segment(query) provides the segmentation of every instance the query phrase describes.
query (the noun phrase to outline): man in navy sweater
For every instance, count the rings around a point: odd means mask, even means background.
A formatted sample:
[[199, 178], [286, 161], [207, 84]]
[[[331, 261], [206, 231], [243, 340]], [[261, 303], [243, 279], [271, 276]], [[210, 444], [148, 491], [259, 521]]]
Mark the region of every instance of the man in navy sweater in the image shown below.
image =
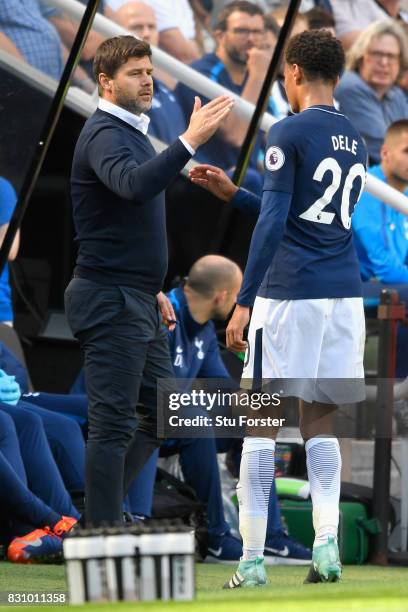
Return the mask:
[[[166, 333], [161, 318], [172, 319], [165, 297], [160, 293], [167, 268], [167, 254], [164, 189], [178, 174], [200, 145], [211, 137], [232, 107], [232, 100], [225, 95], [202, 107], [197, 97], [187, 130], [160, 155], [156, 154], [147, 136], [148, 118], [144, 114], [150, 107], [153, 93], [151, 51], [148, 44], [129, 35], [105, 40], [97, 50], [94, 65], [100, 95], [99, 108], [86, 123], [79, 137], [73, 159], [71, 186], [74, 222], [79, 249], [74, 275], [65, 293], [66, 312], [70, 325], [84, 352], [86, 379], [89, 402], [89, 432], [86, 461], [86, 523], [93, 526], [121, 523], [123, 498], [129, 484], [158, 444], [156, 418], [156, 383], [158, 378], [171, 378], [172, 370]], [[138, 402], [145, 408], [137, 419], [135, 408]], [[139, 393], [142, 376], [146, 382]]]

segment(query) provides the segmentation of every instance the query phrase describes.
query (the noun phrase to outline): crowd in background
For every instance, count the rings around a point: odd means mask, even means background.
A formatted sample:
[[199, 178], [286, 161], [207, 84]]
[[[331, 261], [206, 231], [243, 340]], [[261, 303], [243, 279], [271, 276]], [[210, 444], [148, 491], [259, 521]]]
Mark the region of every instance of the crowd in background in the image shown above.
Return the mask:
[[[373, 174], [406, 193], [408, 178], [408, 0], [303, 0], [291, 34], [314, 28], [327, 28], [341, 40], [347, 55], [347, 67], [335, 91], [335, 100], [338, 110], [348, 116], [366, 142]], [[256, 103], [286, 14], [288, 1], [262, 0], [230, 2], [226, 0], [100, 0], [99, 13], [233, 92], [248, 102]], [[77, 450], [67, 449], [54, 422], [68, 417], [45, 417], [32, 398], [27, 397], [17, 416], [15, 409], [0, 412], [1, 428], [0, 463], [6, 458], [13, 469], [6, 486], [13, 489], [21, 507], [30, 508], [30, 517], [16, 520], [19, 532], [24, 531], [24, 523], [53, 525], [49, 535], [51, 539], [69, 529], [79, 516], [66, 490], [83, 488], [83, 441], [78, 424], [70, 426], [75, 430], [70, 438]], [[0, 4], [0, 49], [56, 80], [60, 78], [79, 24], [62, 10], [42, 0], [8, 0]], [[361, 209], [354, 227], [358, 245], [363, 279], [370, 290], [393, 284], [403, 292], [408, 286], [408, 224], [405, 217], [372, 198]], [[154, 68], [154, 95], [150, 117], [149, 134], [169, 144], [186, 129], [196, 92], [160, 68]], [[197, 159], [232, 171], [249, 124], [232, 112], [215, 137], [200, 149]], [[93, 29], [86, 41], [79, 65], [73, 77], [73, 84], [90, 94], [97, 93], [92, 63], [97, 48], [104, 37]], [[245, 178], [245, 187], [260, 194], [262, 187], [264, 136], [259, 134]], [[281, 71], [271, 90], [267, 111], [278, 120], [291, 114], [283, 86]], [[0, 231], [3, 236], [10, 220], [16, 197], [11, 185], [0, 178]], [[0, 373], [0, 400], [10, 394], [12, 405], [21, 401], [13, 380], [6, 375], [17, 375], [3, 354]], [[399, 376], [408, 376], [408, 330], [400, 330]], [[47, 482], [39, 477], [35, 465], [24, 457], [38, 456], [55, 476]], [[60, 477], [70, 455], [76, 459], [74, 485]], [[11, 303], [6, 271], [0, 280], [0, 295], [5, 303]], [[12, 323], [12, 311], [0, 310], [2, 321]], [[42, 397], [50, 409], [62, 399]], [[386, 233], [386, 243], [376, 244], [374, 238], [381, 239], [381, 229]], [[66, 523], [65, 514], [74, 518]], [[369, 212], [376, 209], [376, 219]], [[3, 477], [7, 470], [0, 465]]]
[[[146, 0], [142, 2], [131, 0], [100, 0], [99, 12], [136, 35], [144, 39], [251, 102], [256, 101], [287, 10], [288, 1], [260, 0], [240, 3], [242, 10], [239, 17], [228, 15], [228, 2], [223, 0]], [[408, 75], [407, 66], [408, 8], [406, 0], [303, 0], [292, 34], [311, 28], [327, 28], [340, 38], [348, 55], [347, 69], [336, 92], [338, 105], [359, 128], [368, 145], [371, 162], [378, 163], [380, 148], [386, 129], [392, 122], [407, 116]], [[0, 6], [0, 48], [23, 60], [55, 79], [59, 79], [79, 24], [67, 14], [43, 0], [10, 0]], [[150, 132], [168, 143], [184, 130], [192, 107], [193, 91], [160, 69], [156, 68], [156, 94], [151, 113], [153, 118]], [[214, 141], [200, 153], [202, 161], [210, 161], [226, 168], [233, 166], [248, 124], [232, 115], [227, 124]], [[104, 37], [93, 28], [86, 41], [79, 66], [74, 74], [73, 83], [91, 94], [96, 88], [91, 62], [97, 47]], [[290, 113], [280, 76], [273, 86], [268, 111], [279, 119]], [[260, 167], [256, 151], [250, 165], [256, 169]]]

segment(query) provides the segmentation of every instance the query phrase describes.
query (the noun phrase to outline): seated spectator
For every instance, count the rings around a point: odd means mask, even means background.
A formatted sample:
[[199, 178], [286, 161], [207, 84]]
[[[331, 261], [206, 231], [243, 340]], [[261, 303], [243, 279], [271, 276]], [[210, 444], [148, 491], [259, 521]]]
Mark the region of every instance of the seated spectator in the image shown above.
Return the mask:
[[[58, 81], [62, 74], [65, 62], [67, 58], [79, 24], [74, 22], [57, 9], [47, 5], [40, 0], [8, 0], [0, 4], [0, 47], [20, 59], [24, 59], [32, 66]], [[74, 84], [89, 92], [93, 92], [96, 86], [82, 67], [78, 66], [74, 73], [73, 80]], [[84, 48], [84, 60], [90, 60], [99, 40], [103, 39], [100, 34], [91, 31]], [[60, 32], [69, 48], [64, 45], [59, 33]]]
[[[198, 59], [199, 55], [198, 47], [195, 41], [195, 28], [193, 12], [189, 4], [188, 0], [173, 0], [171, 3], [166, 0], [145, 0], [145, 3], [149, 5], [155, 12], [158, 24], [159, 38], [159, 46], [165, 51], [181, 61], [188, 64]], [[130, 0], [105, 0], [105, 14], [109, 19], [114, 19], [114, 13]]]
[[335, 91], [335, 97], [339, 105], [339, 110], [347, 116], [363, 137], [367, 146], [370, 162], [378, 164], [380, 160], [380, 151], [387, 127], [393, 122], [408, 116], [408, 100], [397, 84], [398, 80], [408, 63], [408, 52], [404, 32], [399, 25], [391, 21], [372, 23], [358, 38], [348, 54], [346, 65], [347, 69]]
[[[406, 303], [408, 317], [408, 217], [395, 210], [365, 190], [352, 217], [352, 227], [363, 283], [364, 297], [378, 297], [384, 288], [394, 288], [398, 291], [400, 299]], [[381, 164], [370, 168], [370, 173], [399, 191], [408, 195], [408, 118], [394, 123], [388, 128], [381, 151]], [[397, 353], [397, 377], [408, 377], [408, 328], [400, 326], [398, 330]]]
[[408, 13], [401, 10], [401, 0], [330, 0], [336, 25], [336, 31], [337, 37], [341, 40], [344, 47], [347, 50], [352, 46], [365, 28], [375, 21], [384, 20], [388, 18], [398, 19], [404, 21], [408, 21]]
[[50, 23], [49, 18], [58, 13], [57, 9], [45, 5], [37, 0], [9, 0], [0, 3], [0, 29], [4, 35], [8, 37], [29, 64], [55, 79], [59, 81], [64, 65], [61, 40], [55, 27]]
[[[62, 553], [62, 536], [73, 527], [79, 516], [61, 482], [53, 479], [54, 465], [49, 461], [50, 454], [44, 453], [46, 442], [40, 438], [34, 422], [28, 419], [23, 437], [18, 437], [12, 418], [1, 409], [5, 404], [0, 402], [0, 500], [3, 543], [8, 545], [7, 557], [10, 561], [18, 563], [30, 563], [51, 558]], [[31, 479], [36, 465], [38, 472], [35, 476], [35, 480], [43, 479], [43, 489], [50, 489], [46, 493], [45, 500], [34, 493]], [[26, 444], [34, 455], [30, 459], [25, 459], [22, 451]], [[35, 466], [31, 464], [33, 458]]]
[[317, 6], [303, 14], [307, 21], [308, 29], [325, 29], [331, 32], [336, 37], [335, 25], [335, 21], [332, 14], [328, 11], [322, 7]]
[[[398, 82], [398, 86], [402, 89], [408, 99], [408, 66], [405, 66], [400, 77]], [[408, 42], [408, 23], [403, 23], [403, 27], [405, 34], [406, 39]]]
[[[263, 12], [259, 7], [245, 0], [230, 3], [220, 14], [218, 23], [215, 29], [217, 44], [216, 52], [207, 54], [192, 64], [193, 68], [246, 100], [255, 104], [258, 98], [270, 61], [270, 51], [263, 49], [265, 32]], [[232, 111], [212, 139], [200, 148], [196, 156], [199, 160], [215, 162], [226, 170], [235, 165], [241, 147], [248, 129], [248, 121], [241, 119]], [[175, 91], [177, 97], [181, 105], [186, 119], [194, 100], [195, 92], [180, 82]], [[251, 157], [251, 167], [256, 169], [257, 159], [257, 149]], [[202, 99], [204, 105], [208, 100]]]
[[[17, 198], [13, 186], [4, 178], [0, 177], [0, 246], [5, 236], [13, 213]], [[9, 276], [8, 265], [6, 264], [1, 272], [0, 281], [0, 323], [6, 324], [12, 326], [13, 324], [13, 313], [11, 293], [11, 288], [9, 282]], [[18, 229], [8, 256], [8, 261], [13, 261], [18, 254], [20, 238], [20, 231]]]

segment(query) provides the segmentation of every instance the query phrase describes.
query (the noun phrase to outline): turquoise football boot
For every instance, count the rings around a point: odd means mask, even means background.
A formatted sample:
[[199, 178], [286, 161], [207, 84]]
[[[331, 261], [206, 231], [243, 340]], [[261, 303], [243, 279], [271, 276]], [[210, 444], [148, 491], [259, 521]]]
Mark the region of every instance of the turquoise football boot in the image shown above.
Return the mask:
[[333, 536], [329, 536], [327, 543], [313, 548], [312, 559], [312, 564], [304, 583], [331, 582], [337, 582], [341, 579], [342, 568], [339, 556], [337, 541]]
[[253, 587], [266, 585], [268, 581], [265, 570], [263, 557], [258, 557], [253, 560], [240, 560], [237, 570], [229, 581], [224, 584], [224, 589], [232, 589], [240, 587]]

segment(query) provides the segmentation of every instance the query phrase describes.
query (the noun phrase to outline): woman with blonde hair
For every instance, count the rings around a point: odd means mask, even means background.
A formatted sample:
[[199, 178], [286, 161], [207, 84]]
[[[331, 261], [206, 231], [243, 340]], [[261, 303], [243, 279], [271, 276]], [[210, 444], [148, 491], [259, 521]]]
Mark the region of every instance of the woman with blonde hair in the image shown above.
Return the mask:
[[361, 33], [349, 51], [347, 57], [346, 71], [335, 91], [335, 95], [340, 111], [347, 116], [365, 139], [371, 163], [380, 163], [380, 150], [386, 130], [394, 121], [408, 117], [408, 100], [397, 84], [400, 77], [408, 64], [408, 46], [406, 34], [399, 24], [391, 20], [374, 22]]

